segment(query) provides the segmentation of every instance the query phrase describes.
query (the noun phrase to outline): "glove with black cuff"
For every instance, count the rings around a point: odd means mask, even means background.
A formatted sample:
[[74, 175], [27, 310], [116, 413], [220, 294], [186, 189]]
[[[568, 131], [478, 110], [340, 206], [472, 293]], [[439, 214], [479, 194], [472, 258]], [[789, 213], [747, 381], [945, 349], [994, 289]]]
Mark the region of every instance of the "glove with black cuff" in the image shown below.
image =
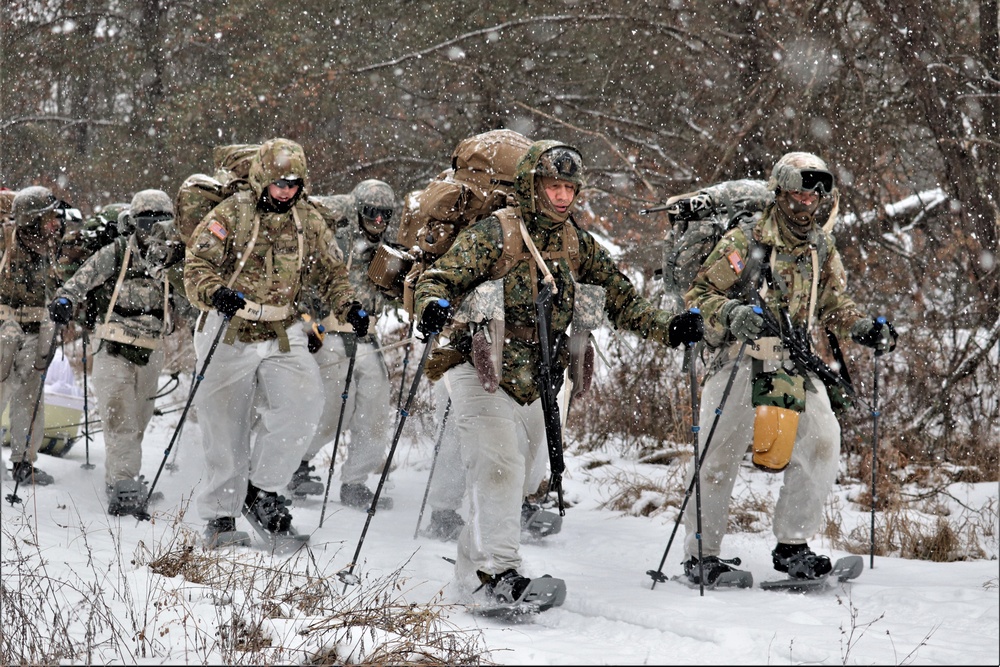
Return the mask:
[[368, 314], [364, 309], [361, 303], [356, 301], [351, 303], [350, 308], [346, 316], [346, 320], [352, 327], [356, 336], [360, 338], [366, 336], [368, 333], [370, 322], [370, 318]]
[[869, 318], [860, 318], [851, 328], [851, 337], [856, 343], [874, 349], [877, 356], [894, 350], [898, 336], [891, 322], [880, 317], [876, 320]]
[[700, 341], [704, 338], [704, 321], [698, 309], [691, 309], [691, 310], [681, 313], [673, 317], [669, 325], [669, 342], [672, 347], [676, 347], [681, 344], [694, 344]]
[[445, 299], [440, 299], [430, 303], [425, 307], [420, 320], [417, 325], [417, 329], [426, 336], [440, 333], [451, 317], [450, 310], [450, 303]]
[[230, 320], [241, 309], [245, 307], [247, 302], [241, 293], [224, 286], [217, 289], [213, 294], [211, 298], [212, 306], [218, 310], [225, 317]]
[[64, 297], [59, 297], [51, 302], [48, 306], [48, 310], [52, 321], [58, 324], [65, 325], [71, 321], [73, 313], [73, 305], [71, 301]]

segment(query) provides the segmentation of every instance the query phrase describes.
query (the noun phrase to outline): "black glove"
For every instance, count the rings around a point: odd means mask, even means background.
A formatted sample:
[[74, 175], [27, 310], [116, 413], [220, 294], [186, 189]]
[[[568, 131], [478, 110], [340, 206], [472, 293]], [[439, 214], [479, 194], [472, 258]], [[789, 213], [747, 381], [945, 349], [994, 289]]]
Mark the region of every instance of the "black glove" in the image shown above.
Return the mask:
[[449, 320], [451, 316], [450, 311], [450, 303], [444, 299], [440, 299], [430, 303], [424, 308], [420, 321], [417, 325], [417, 330], [426, 335], [439, 334]]
[[65, 325], [71, 321], [73, 313], [73, 305], [71, 301], [64, 297], [60, 297], [52, 301], [48, 306], [48, 310], [51, 318], [55, 323]]
[[895, 350], [898, 336], [891, 322], [886, 321], [885, 318], [879, 317], [876, 321], [869, 318], [863, 318], [855, 323], [851, 329], [851, 337], [857, 343], [874, 349], [876, 356]]
[[346, 320], [352, 327], [356, 336], [360, 338], [366, 336], [368, 332], [370, 321], [370, 317], [359, 302], [353, 302], [350, 306]]
[[752, 305], [740, 304], [731, 308], [726, 319], [728, 328], [731, 334], [740, 341], [752, 341], [760, 338], [763, 327], [763, 317], [755, 311]]
[[669, 342], [672, 347], [676, 347], [682, 343], [687, 344], [694, 344], [700, 341], [704, 338], [704, 322], [699, 310], [694, 308], [689, 311], [676, 315], [671, 321], [669, 325]]
[[233, 290], [227, 287], [219, 287], [213, 294], [211, 300], [213, 306], [223, 315], [229, 320], [241, 309], [246, 306], [246, 301], [241, 293]]

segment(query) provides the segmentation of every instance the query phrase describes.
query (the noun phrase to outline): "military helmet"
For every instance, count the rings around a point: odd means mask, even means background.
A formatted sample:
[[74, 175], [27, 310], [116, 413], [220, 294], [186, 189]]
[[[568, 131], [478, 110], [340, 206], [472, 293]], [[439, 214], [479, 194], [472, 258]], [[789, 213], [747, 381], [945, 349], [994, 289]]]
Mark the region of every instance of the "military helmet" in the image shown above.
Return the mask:
[[251, 164], [251, 172], [255, 166], [259, 168], [259, 183], [262, 187], [280, 179], [305, 182], [307, 177], [306, 159], [302, 147], [297, 143], [287, 139], [277, 138], [263, 143], [260, 148], [258, 154], [259, 159], [256, 165]]
[[769, 188], [775, 192], [784, 191], [812, 191], [821, 196], [829, 195], [833, 191], [835, 182], [833, 175], [829, 170], [825, 161], [813, 154], [805, 152], [790, 152], [781, 157], [774, 166], [768, 184]]
[[128, 209], [120, 212], [118, 218], [118, 232], [120, 236], [128, 236], [135, 232], [144, 235], [150, 231], [155, 224], [164, 221], [174, 220], [174, 209], [172, 200], [163, 190], [147, 189], [135, 194]]
[[16, 194], [12, 203], [12, 215], [17, 226], [25, 227], [33, 225], [47, 213], [56, 209], [60, 203], [51, 190], [42, 186], [31, 186], [21, 190]]
[[351, 193], [353, 197], [361, 226], [369, 235], [377, 236], [382, 234], [391, 220], [395, 209], [395, 195], [393, 189], [385, 182], [375, 179], [368, 179], [357, 184]]
[[560, 145], [545, 151], [539, 158], [535, 171], [536, 176], [554, 178], [571, 182], [579, 186], [583, 186], [583, 166], [582, 157], [578, 151], [570, 146]]

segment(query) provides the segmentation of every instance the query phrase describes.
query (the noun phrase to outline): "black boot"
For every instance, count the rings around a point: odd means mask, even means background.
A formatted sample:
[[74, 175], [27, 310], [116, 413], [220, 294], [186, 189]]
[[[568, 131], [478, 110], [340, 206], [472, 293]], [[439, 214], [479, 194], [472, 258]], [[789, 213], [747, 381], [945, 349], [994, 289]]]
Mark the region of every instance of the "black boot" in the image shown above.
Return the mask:
[[790, 577], [800, 579], [817, 579], [826, 575], [832, 570], [832, 564], [828, 556], [815, 554], [806, 544], [789, 544], [779, 543], [772, 552], [772, 558], [774, 569], [778, 571], [787, 573]]

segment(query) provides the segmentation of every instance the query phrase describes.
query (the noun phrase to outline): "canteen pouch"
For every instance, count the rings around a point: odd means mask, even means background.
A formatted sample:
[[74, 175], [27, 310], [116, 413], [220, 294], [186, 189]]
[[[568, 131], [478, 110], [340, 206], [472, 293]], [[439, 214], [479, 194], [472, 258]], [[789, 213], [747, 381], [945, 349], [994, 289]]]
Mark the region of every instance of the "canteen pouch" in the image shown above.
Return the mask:
[[752, 398], [755, 414], [753, 432], [753, 463], [757, 468], [770, 472], [780, 472], [787, 467], [793, 452], [800, 413], [804, 410], [806, 394], [804, 378], [791, 374], [780, 368], [774, 371], [761, 371], [754, 376]]

